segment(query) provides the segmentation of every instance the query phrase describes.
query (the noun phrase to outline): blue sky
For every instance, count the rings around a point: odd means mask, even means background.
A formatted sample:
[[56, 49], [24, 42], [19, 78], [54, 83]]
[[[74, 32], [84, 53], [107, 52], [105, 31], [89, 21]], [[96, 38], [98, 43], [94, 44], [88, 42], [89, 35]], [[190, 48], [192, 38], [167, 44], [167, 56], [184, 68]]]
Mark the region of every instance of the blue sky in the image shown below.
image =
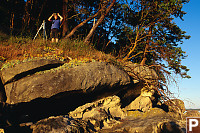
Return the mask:
[[187, 66], [190, 70], [188, 74], [193, 78], [189, 79], [179, 79], [178, 86], [179, 84], [179, 92], [177, 89], [171, 88], [170, 87], [171, 91], [177, 93], [178, 98], [182, 99], [185, 102], [186, 108], [200, 108], [200, 85], [199, 87], [200, 79], [200, 0], [189, 0], [191, 1], [183, 6], [183, 11], [187, 12], [187, 14], [183, 17], [184, 21], [179, 20], [175, 19], [176, 24], [183, 30], [187, 32], [187, 35], [189, 35], [192, 37], [188, 40], [185, 40], [183, 44], [181, 45], [182, 49], [187, 52], [188, 57], [181, 63]]

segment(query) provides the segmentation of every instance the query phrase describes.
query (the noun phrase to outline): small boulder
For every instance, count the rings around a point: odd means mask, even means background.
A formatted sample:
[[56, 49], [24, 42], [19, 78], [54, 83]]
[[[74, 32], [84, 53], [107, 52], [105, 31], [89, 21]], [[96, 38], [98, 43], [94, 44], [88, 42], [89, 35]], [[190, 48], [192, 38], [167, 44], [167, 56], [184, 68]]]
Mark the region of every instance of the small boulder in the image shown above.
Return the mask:
[[128, 106], [127, 105], [124, 109], [128, 111], [131, 110], [139, 110], [145, 112], [150, 109], [152, 108], [152, 103], [150, 98], [148, 97], [142, 96], [137, 97], [133, 102], [131, 102]]
[[176, 123], [173, 121], [168, 121], [166, 122], [162, 122], [157, 125], [157, 130], [155, 127], [155, 131], [158, 133], [184, 133], [184, 129], [183, 131], [180, 126]]
[[152, 106], [151, 96], [153, 96], [154, 92], [154, 90], [152, 89], [149, 90], [147, 87], [143, 87], [141, 90], [141, 95], [138, 97], [127, 106], [123, 109], [126, 110], [139, 110], [145, 112], [153, 107]]
[[105, 112], [113, 117], [117, 117], [122, 118], [124, 117], [124, 113], [121, 109], [120, 98], [116, 96], [108, 96], [110, 97], [103, 98], [94, 102], [90, 103], [88, 103], [77, 108], [73, 111], [70, 112], [69, 115], [70, 116], [74, 118], [78, 118], [87, 119], [88, 117], [92, 117], [94, 113], [92, 112], [100, 112], [104, 110]]
[[116, 96], [111, 96], [104, 98], [91, 103], [88, 103], [75, 109], [75, 110], [70, 112], [69, 115], [70, 116], [74, 118], [82, 119], [88, 121], [92, 124], [93, 124], [96, 130], [98, 130], [102, 128], [110, 128], [114, 125], [118, 123], [119, 123], [118, 119], [124, 118], [125, 114], [124, 113], [120, 107], [120, 98]]

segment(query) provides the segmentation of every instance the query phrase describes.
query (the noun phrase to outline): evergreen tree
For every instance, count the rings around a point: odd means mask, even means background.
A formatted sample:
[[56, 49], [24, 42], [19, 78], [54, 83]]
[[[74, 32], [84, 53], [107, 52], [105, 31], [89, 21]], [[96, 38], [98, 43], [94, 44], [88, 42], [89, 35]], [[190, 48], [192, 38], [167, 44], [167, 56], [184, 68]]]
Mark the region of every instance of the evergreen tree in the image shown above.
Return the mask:
[[186, 32], [181, 30], [173, 21], [174, 17], [178, 18], [183, 19], [183, 15], [186, 14], [182, 9], [183, 5], [189, 1], [187, 0], [141, 0], [137, 1], [132, 1], [124, 5], [124, 10], [123, 16], [125, 19], [124, 29], [127, 39], [126, 43], [129, 43], [129, 45], [126, 45], [128, 50], [124, 60], [130, 60], [134, 62], [140, 63], [142, 65], [154, 66], [158, 66], [162, 71], [169, 73], [174, 72], [181, 75], [183, 77], [190, 78], [187, 74], [188, 68], [180, 63], [184, 58], [185, 60], [186, 54], [179, 45], [183, 42], [184, 39], [188, 39], [191, 37], [187, 35], [186, 36]]

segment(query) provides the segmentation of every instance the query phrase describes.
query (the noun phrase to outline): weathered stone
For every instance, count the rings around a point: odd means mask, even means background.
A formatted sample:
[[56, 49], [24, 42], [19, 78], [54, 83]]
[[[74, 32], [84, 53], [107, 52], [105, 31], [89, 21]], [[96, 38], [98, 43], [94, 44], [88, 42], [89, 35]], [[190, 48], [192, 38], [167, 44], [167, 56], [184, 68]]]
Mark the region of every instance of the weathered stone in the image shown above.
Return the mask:
[[157, 129], [156, 127], [155, 130], [157, 133], [183, 133], [186, 131], [184, 129], [180, 128], [180, 126], [176, 123], [172, 121], [168, 121], [166, 122], [162, 122], [157, 125]]
[[124, 107], [128, 105], [141, 94], [141, 90], [144, 86], [145, 88], [145, 84], [143, 80], [147, 80], [146, 81], [151, 83], [155, 81], [157, 81], [158, 77], [155, 71], [152, 69], [151, 68], [130, 62], [127, 62], [124, 68], [127, 73], [131, 76], [134, 83], [132, 86], [122, 92], [121, 91], [118, 95], [121, 99], [122, 107]]
[[[71, 117], [85, 120], [90, 121], [94, 126], [96, 130], [98, 130], [102, 128], [110, 128], [114, 125], [120, 122], [115, 119], [120, 119], [125, 117], [125, 114], [120, 107], [120, 98], [116, 96], [110, 96], [105, 98], [104, 98], [91, 103], [88, 103], [84, 105], [79, 107], [73, 111], [69, 113], [69, 117], [70, 115]], [[101, 126], [100, 123], [103, 123]]]
[[88, 127], [86, 122], [80, 120], [76, 120], [72, 118], [65, 116], [67, 117], [60, 116], [56, 116], [58, 117], [51, 117], [44, 119], [41, 120], [31, 126], [31, 127], [33, 131], [32, 133], [75, 133], [75, 132], [77, 133], [82, 132], [82, 133], [90, 131], [90, 132], [94, 132], [93, 130]]
[[143, 112], [136, 110], [127, 110], [127, 116], [131, 116], [135, 118], [139, 118], [143, 116]]
[[2, 78], [3, 82], [4, 83], [21, 78], [25, 75], [27, 74], [28, 75], [32, 73], [36, 72], [40, 70], [43, 70], [48, 69], [54, 67], [60, 66], [60, 65], [64, 63], [58, 60], [52, 59], [35, 59], [28, 61], [24, 62], [20, 62], [20, 61], [12, 63], [13, 62], [9, 62], [3, 65], [1, 69]]
[[154, 117], [158, 117], [156, 116], [161, 117], [166, 117], [170, 118], [170, 117], [163, 109], [159, 108], [153, 108], [144, 113], [144, 117], [150, 117], [148, 116]]
[[154, 94], [154, 90], [149, 90], [145, 87], [144, 86], [141, 90], [141, 95], [138, 97], [127, 106], [123, 109], [126, 110], [140, 110], [144, 112], [152, 108], [152, 103], [151, 99], [150, 99], [153, 94]]
[[148, 87], [146, 86], [141, 89], [141, 96], [152, 97], [154, 95], [155, 91], [153, 88], [152, 84], [150, 87]]
[[110, 97], [103, 98], [94, 102], [90, 103], [88, 103], [75, 109], [75, 110], [70, 112], [69, 115], [70, 116], [74, 118], [80, 118], [84, 120], [85, 119], [90, 118], [94, 116], [94, 114], [98, 113], [98, 115], [101, 111], [105, 111], [105, 112], [113, 117], [119, 117], [123, 118], [124, 117], [124, 113], [121, 109], [120, 106], [121, 108], [120, 102], [120, 98], [116, 96], [108, 96]]
[[144, 118], [145, 120], [145, 117], [151, 116], [152, 117], [156, 117], [157, 116], [161, 117], [164, 116], [162, 117], [167, 116], [169, 117], [169, 115], [163, 110], [159, 108], [150, 108], [152, 109], [147, 110], [149, 111], [143, 112], [136, 110], [127, 110], [127, 116], [130, 117], [130, 116], [134, 118], [134, 119], [139, 118]]
[[[5, 89], [7, 97], [7, 103], [12, 104], [23, 102], [28, 102], [34, 99], [39, 98], [49, 98], [57, 94], [62, 93], [77, 93], [81, 94], [92, 93], [103, 93], [107, 93], [115, 91], [119, 91], [121, 88], [116, 87], [128, 85], [130, 82], [130, 77], [123, 71], [112, 65], [101, 62], [93, 62], [91, 63], [87, 63], [83, 65], [72, 68], [66, 69], [62, 69], [55, 72], [49, 72], [41, 74], [36, 74], [21, 79], [15, 82], [5, 85]], [[72, 99], [73, 101], [78, 99]]]
[[183, 115], [185, 111], [186, 111], [185, 106], [183, 101], [179, 99], [172, 99], [167, 101], [163, 104], [167, 105], [167, 109], [166, 112], [167, 110], [169, 114], [173, 117], [177, 119], [183, 119]]
[[184, 113], [186, 111], [185, 106], [183, 101], [179, 99], [172, 99], [168, 101], [165, 103], [169, 103], [169, 104], [168, 108], [169, 106], [169, 111], [172, 112], [177, 112], [177, 107], [178, 109], [181, 113]]
[[144, 112], [152, 108], [152, 103], [150, 98], [148, 97], [142, 96], [137, 97], [133, 102], [132, 101], [130, 105], [129, 103], [129, 105], [125, 107], [125, 110], [140, 110]]
[[126, 64], [124, 68], [128, 73], [129, 75], [133, 77], [134, 84], [135, 83], [141, 82], [140, 81], [140, 79], [145, 79], [149, 81], [153, 81], [152, 82], [158, 79], [158, 76], [156, 72], [152, 69], [146, 66], [142, 66], [138, 64], [130, 62], [126, 63]]
[[[120, 123], [114, 126], [113, 128], [109, 129], [102, 130], [99, 132], [106, 133], [111, 133], [117, 132], [122, 133], [126, 132], [127, 133], [159, 133], [164, 132], [179, 133], [183, 133], [183, 132], [179, 126], [178, 124], [177, 126], [176, 120], [172, 119], [166, 112], [162, 110], [157, 108], [154, 108], [144, 113], [139, 113], [139, 116], [134, 117], [136, 116], [134, 114], [127, 117]], [[135, 114], [138, 114], [138, 112], [136, 111], [137, 113]]]

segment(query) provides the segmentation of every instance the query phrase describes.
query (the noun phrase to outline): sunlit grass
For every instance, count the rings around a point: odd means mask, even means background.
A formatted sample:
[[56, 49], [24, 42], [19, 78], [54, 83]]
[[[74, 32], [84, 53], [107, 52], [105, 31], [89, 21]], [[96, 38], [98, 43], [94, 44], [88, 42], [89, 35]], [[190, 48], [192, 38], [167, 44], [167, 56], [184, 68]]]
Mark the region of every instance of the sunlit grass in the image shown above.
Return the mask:
[[116, 60], [112, 55], [103, 53], [103, 52], [97, 50], [91, 45], [93, 44], [86, 44], [80, 39], [63, 39], [58, 41], [60, 42], [56, 43], [52, 43], [48, 39], [48, 41], [41, 39], [32, 40], [31, 38], [15, 37], [7, 37], [6, 39], [2, 40], [1, 39], [0, 48], [0, 62], [4, 62], [12, 60], [19, 60], [21, 61], [29, 58], [40, 57], [40, 58], [45, 57], [50, 57], [57, 58], [61, 60], [70, 59], [85, 60], [92, 61], [92, 60], [108, 62]]

